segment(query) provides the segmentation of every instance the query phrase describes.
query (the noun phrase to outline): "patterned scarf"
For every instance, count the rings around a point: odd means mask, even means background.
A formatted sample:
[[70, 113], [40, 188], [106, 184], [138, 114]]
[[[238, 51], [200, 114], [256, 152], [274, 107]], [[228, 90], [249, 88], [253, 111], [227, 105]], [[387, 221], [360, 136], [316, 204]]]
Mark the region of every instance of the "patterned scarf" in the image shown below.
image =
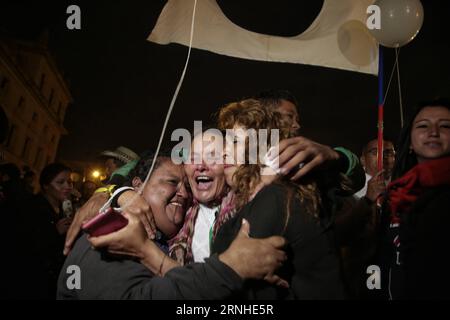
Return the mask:
[[[194, 203], [188, 210], [186, 215], [184, 224], [177, 235], [169, 241], [169, 255], [176, 260], [182, 265], [188, 264], [194, 262], [192, 250], [192, 242], [195, 228], [195, 224], [198, 214], [200, 206], [198, 202], [194, 198]], [[231, 190], [222, 200], [220, 206], [219, 213], [216, 218], [213, 228], [213, 239], [214, 239], [220, 227], [227, 221], [234, 216], [235, 212], [234, 207], [234, 194]]]

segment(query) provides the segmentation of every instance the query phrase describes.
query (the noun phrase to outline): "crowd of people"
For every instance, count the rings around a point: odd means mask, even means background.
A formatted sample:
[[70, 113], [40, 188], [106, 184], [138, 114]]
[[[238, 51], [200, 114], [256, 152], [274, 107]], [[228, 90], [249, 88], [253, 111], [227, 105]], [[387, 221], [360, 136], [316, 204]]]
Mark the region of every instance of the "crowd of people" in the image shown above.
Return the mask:
[[[294, 96], [285, 90], [269, 90], [247, 99], [224, 105], [217, 114], [216, 130], [205, 130], [194, 134], [188, 158], [181, 165], [172, 161], [170, 152], [144, 152], [139, 156], [125, 147], [102, 153], [111, 177], [101, 189], [91, 183], [82, 194], [83, 203], [72, 218], [64, 215], [64, 203], [73, 194], [69, 168], [58, 163], [48, 165], [39, 176], [40, 192], [34, 196], [23, 187], [20, 172], [2, 167], [2, 209], [9, 210], [7, 240], [18, 244], [9, 254], [12, 262], [2, 267], [10, 274], [8, 294], [14, 297], [73, 299], [408, 299], [448, 299], [447, 259], [442, 258], [448, 243], [445, 232], [450, 206], [450, 102], [440, 99], [421, 104], [401, 131], [398, 143], [385, 139], [379, 151], [377, 139], [366, 142], [359, 157], [343, 147], [332, 148], [300, 136], [299, 105]], [[95, 237], [82, 233], [82, 224], [96, 216], [105, 205], [119, 209], [129, 223], [117, 232]], [[269, 134], [262, 139], [270, 147], [266, 157], [251, 161], [251, 139], [247, 129], [268, 130]], [[73, 265], [79, 266], [82, 272], [79, 288], [67, 286], [71, 274], [66, 270]], [[36, 267], [34, 290], [26, 290], [24, 274], [31, 264]], [[279, 143], [271, 146], [273, 129], [278, 133]], [[241, 146], [244, 151], [244, 161], [235, 160]], [[377, 266], [378, 274], [368, 273], [368, 266]], [[382, 171], [376, 163], [381, 152], [383, 161]], [[381, 285], [368, 285], [369, 276]], [[234, 129], [235, 136], [229, 137], [229, 129]], [[149, 179], [145, 182], [153, 163]]]

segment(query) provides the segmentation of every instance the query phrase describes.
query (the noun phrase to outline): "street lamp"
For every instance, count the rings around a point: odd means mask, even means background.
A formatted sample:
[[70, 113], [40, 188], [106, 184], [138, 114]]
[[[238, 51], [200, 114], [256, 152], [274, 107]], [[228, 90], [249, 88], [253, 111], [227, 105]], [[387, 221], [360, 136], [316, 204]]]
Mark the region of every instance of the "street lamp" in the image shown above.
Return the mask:
[[92, 176], [96, 179], [98, 179], [99, 178], [101, 173], [97, 170], [95, 170], [92, 172]]

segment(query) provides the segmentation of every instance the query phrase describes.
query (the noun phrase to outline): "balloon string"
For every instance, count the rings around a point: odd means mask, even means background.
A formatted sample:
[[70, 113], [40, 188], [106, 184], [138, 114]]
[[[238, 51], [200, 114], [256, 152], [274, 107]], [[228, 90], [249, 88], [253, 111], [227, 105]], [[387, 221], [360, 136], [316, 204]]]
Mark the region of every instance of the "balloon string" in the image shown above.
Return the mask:
[[398, 60], [400, 53], [400, 48], [398, 48], [398, 52], [396, 49], [396, 60], [391, 72], [390, 78], [388, 84], [383, 101], [383, 105], [385, 105], [386, 99], [388, 95], [391, 84], [393, 77], [395, 71], [398, 64]]
[[197, 0], [194, 0], [194, 5], [193, 9], [191, 27], [189, 47], [187, 56], [184, 68], [180, 79], [169, 107], [165, 120], [156, 151], [149, 171], [144, 182], [139, 189], [137, 194], [132, 197], [121, 207], [124, 209], [137, 198], [139, 194], [142, 194], [143, 190], [151, 175], [155, 165], [162, 143], [170, 116], [173, 108], [176, 101], [184, 79], [187, 69], [189, 63], [192, 46], [194, 31], [195, 14], [196, 12]]
[[403, 128], [404, 124], [403, 101], [402, 103], [402, 93], [400, 77], [399, 60], [399, 48], [395, 48], [396, 58], [396, 62], [395, 62], [397, 73], [398, 86], [399, 94], [400, 115], [401, 124], [401, 128]]

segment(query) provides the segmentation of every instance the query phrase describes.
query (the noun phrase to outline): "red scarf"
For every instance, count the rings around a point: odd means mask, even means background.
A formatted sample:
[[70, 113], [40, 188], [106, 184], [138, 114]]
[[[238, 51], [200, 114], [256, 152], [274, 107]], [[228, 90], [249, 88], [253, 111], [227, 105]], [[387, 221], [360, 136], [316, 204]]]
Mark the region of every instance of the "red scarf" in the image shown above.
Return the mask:
[[399, 223], [398, 213], [409, 211], [412, 205], [422, 194], [427, 188], [435, 187], [445, 185], [450, 185], [450, 157], [446, 157], [438, 159], [426, 161], [415, 166], [401, 177], [389, 184], [387, 190], [390, 209], [392, 216], [392, 223]]

